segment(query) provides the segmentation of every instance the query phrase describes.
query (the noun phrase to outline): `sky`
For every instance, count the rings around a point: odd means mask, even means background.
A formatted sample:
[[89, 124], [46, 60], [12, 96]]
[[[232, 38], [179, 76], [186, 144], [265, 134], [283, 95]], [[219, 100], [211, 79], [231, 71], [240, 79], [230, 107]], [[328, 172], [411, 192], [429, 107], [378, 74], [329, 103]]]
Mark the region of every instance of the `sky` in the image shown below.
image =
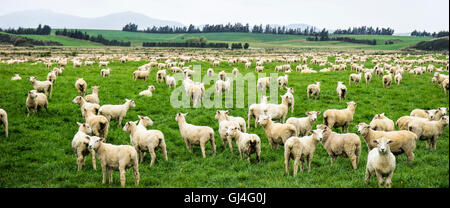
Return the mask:
[[186, 25], [219, 24], [239, 22], [253, 24], [277, 24], [284, 25], [300, 23], [312, 25], [319, 28], [336, 29], [342, 29], [356, 26], [391, 27], [398, 33], [410, 32], [415, 29], [435, 32], [433, 31], [449, 30], [449, 0], [314, 0], [229, 0], [225, 1], [209, 0], [90, 0], [0, 0], [0, 15], [18, 11], [44, 9], [84, 17], [98, 17], [113, 13], [130, 11], [144, 14], [152, 18], [177, 21]]

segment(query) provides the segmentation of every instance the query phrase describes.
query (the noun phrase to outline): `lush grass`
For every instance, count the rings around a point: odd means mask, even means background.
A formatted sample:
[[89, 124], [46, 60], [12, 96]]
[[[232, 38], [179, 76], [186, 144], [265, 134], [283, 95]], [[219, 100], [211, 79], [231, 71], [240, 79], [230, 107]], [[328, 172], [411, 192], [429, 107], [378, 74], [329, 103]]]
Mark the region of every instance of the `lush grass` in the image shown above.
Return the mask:
[[[318, 145], [313, 159], [311, 172], [299, 173], [296, 177], [284, 175], [283, 147], [271, 151], [264, 131], [261, 127], [253, 128], [254, 118], [249, 132], [258, 134], [262, 141], [262, 162], [256, 163], [253, 155], [250, 165], [246, 160], [239, 160], [238, 152], [230, 153], [228, 148], [224, 149], [217, 132], [218, 123], [214, 118], [215, 111], [224, 108], [212, 109], [198, 108], [180, 109], [172, 108], [169, 101], [170, 90], [164, 84], [155, 82], [156, 69], [151, 72], [150, 79], [146, 82], [132, 80], [132, 72], [146, 61], [122, 64], [115, 61], [110, 64], [112, 71], [110, 78], [101, 79], [100, 69], [96, 66], [73, 69], [71, 63], [57, 79], [52, 96], [49, 100], [49, 112], [41, 111], [27, 118], [25, 103], [27, 91], [33, 88], [26, 77], [37, 76], [38, 80], [44, 80], [48, 71], [42, 64], [32, 66], [28, 63], [13, 65], [0, 64], [0, 107], [8, 112], [10, 127], [10, 138], [0, 137], [0, 187], [119, 187], [119, 173], [114, 171], [114, 182], [113, 186], [101, 184], [102, 176], [100, 164], [97, 160], [97, 170], [93, 171], [89, 155], [85, 167], [79, 173], [76, 169], [76, 158], [71, 146], [71, 141], [78, 128], [76, 121], [83, 121], [79, 107], [71, 102], [77, 93], [74, 87], [75, 77], [82, 77], [87, 81], [89, 90], [91, 86], [98, 85], [101, 104], [122, 104], [126, 98], [135, 98], [136, 108], [130, 108], [124, 121], [137, 120], [137, 115], [148, 115], [154, 122], [152, 129], [159, 129], [164, 133], [169, 157], [169, 161], [164, 161], [160, 150], [157, 151], [157, 160], [153, 167], [149, 166], [150, 158], [147, 154], [143, 163], [139, 166], [141, 177], [141, 187], [377, 187], [375, 178], [368, 186], [364, 184], [365, 167], [367, 156], [367, 148], [363, 139], [361, 159], [357, 170], [352, 170], [350, 162], [347, 158], [339, 158], [334, 166], [330, 166], [330, 159], [322, 145]], [[369, 123], [374, 114], [383, 112], [394, 121], [416, 108], [428, 109], [449, 106], [449, 98], [440, 87], [431, 83], [432, 74], [426, 74], [416, 77], [406, 73], [400, 86], [392, 85], [390, 89], [382, 89], [381, 77], [375, 77], [370, 84], [358, 86], [348, 85], [348, 99], [357, 102], [356, 114], [350, 128], [350, 132], [356, 132], [355, 125], [360, 122]], [[420, 141], [415, 152], [416, 158], [412, 164], [407, 165], [405, 155], [397, 156], [397, 166], [393, 178], [393, 187], [449, 187], [449, 131], [447, 126], [438, 141], [436, 151], [425, 150], [425, 141]], [[292, 73], [289, 77], [289, 86], [294, 87], [295, 111], [287, 116], [304, 117], [306, 111], [346, 108], [345, 102], [338, 102], [335, 89], [338, 80], [347, 82], [350, 71], [307, 74]], [[188, 152], [180, 135], [175, 117], [177, 112], [188, 112], [187, 122], [197, 125], [207, 125], [213, 128], [216, 134], [217, 155], [213, 157], [210, 143], [206, 148], [207, 159], [202, 159], [199, 146], [194, 146], [193, 153]], [[117, 126], [117, 121], [112, 121], [107, 141], [114, 144], [130, 144], [129, 135]], [[306, 86], [315, 81], [322, 81], [320, 100], [308, 100], [306, 96]], [[152, 98], [138, 96], [139, 92], [151, 84], [157, 87]], [[214, 68], [216, 72], [222, 70], [231, 73], [233, 67], [237, 67], [244, 73], [244, 65], [229, 66], [226, 62]], [[247, 118], [247, 107], [229, 109], [231, 115]], [[127, 187], [135, 187], [131, 168], [127, 172]], [[265, 72], [274, 72], [274, 66], [281, 63], [267, 63]], [[9, 80], [15, 73], [19, 73], [24, 80], [18, 81]], [[188, 63], [201, 65], [205, 74], [211, 63]], [[316, 124], [324, 122], [321, 115]], [[278, 94], [284, 94], [286, 90], [281, 90]], [[367, 68], [374, 64], [366, 63]], [[207, 89], [214, 85], [206, 85]]]

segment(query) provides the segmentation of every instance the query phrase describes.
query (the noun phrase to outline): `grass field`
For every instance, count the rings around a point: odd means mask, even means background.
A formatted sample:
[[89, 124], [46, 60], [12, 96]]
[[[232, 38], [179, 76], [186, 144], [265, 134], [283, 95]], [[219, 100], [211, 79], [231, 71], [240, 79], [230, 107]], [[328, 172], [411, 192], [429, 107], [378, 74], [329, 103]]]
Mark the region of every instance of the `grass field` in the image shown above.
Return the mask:
[[[82, 77], [88, 82], [88, 94], [92, 86], [99, 85], [100, 104], [123, 104], [126, 98], [135, 98], [136, 107], [129, 110], [124, 121], [137, 120], [137, 115], [149, 116], [155, 123], [151, 128], [160, 130], [164, 133], [168, 151], [169, 161], [164, 161], [160, 150], [156, 151], [157, 158], [154, 166], [149, 167], [150, 157], [148, 153], [143, 163], [139, 165], [141, 180], [140, 187], [338, 187], [378, 187], [374, 177], [369, 185], [364, 184], [365, 167], [367, 158], [367, 147], [362, 139], [362, 153], [357, 170], [352, 170], [350, 162], [347, 158], [339, 158], [332, 167], [329, 157], [322, 145], [318, 144], [311, 166], [311, 172], [299, 173], [296, 177], [284, 175], [284, 148], [280, 147], [276, 150], [271, 150], [262, 127], [253, 128], [254, 118], [249, 132], [258, 134], [262, 142], [262, 162], [256, 163], [253, 155], [251, 165], [245, 160], [239, 160], [238, 152], [231, 153], [228, 148], [224, 149], [218, 134], [218, 122], [214, 118], [216, 109], [195, 108], [183, 109], [172, 108], [169, 101], [170, 90], [164, 84], [155, 82], [156, 69], [152, 71], [148, 81], [132, 81], [132, 72], [147, 61], [122, 63], [115, 61], [110, 64], [112, 70], [110, 78], [101, 78], [99, 66], [91, 66], [74, 69], [70, 63], [54, 84], [53, 97], [49, 99], [49, 112], [41, 111], [27, 118], [25, 103], [27, 91], [33, 89], [27, 77], [36, 75], [39, 80], [45, 80], [48, 70], [41, 64], [32, 66], [28, 63], [13, 65], [0, 64], [0, 107], [8, 112], [10, 131], [10, 138], [5, 138], [0, 126], [0, 187], [120, 187], [118, 171], [113, 173], [114, 181], [113, 185], [101, 185], [102, 176], [101, 167], [97, 160], [97, 171], [92, 169], [89, 155], [82, 171], [77, 172], [76, 158], [71, 146], [71, 141], [78, 128], [76, 122], [83, 121], [78, 105], [72, 104], [72, 100], [77, 94], [74, 84], [76, 77]], [[398, 86], [393, 84], [390, 89], [382, 89], [381, 77], [375, 77], [370, 84], [357, 87], [347, 83], [348, 75], [353, 72], [349, 71], [309, 74], [292, 73], [289, 77], [289, 86], [295, 89], [295, 113], [288, 113], [288, 117], [304, 117], [307, 110], [325, 111], [332, 108], [339, 109], [347, 107], [345, 102], [338, 102], [335, 90], [337, 81], [344, 81], [347, 85], [349, 93], [346, 101], [354, 101], [358, 104], [354, 118], [349, 130], [355, 134], [358, 122], [369, 123], [375, 113], [384, 113], [394, 121], [416, 108], [429, 109], [440, 107], [449, 107], [449, 98], [440, 87], [431, 83], [432, 74], [426, 74], [416, 77], [405, 72], [402, 83]], [[420, 141], [415, 152], [416, 157], [413, 163], [407, 166], [405, 155], [397, 156], [397, 166], [392, 179], [394, 188], [411, 187], [449, 187], [449, 130], [447, 126], [438, 141], [436, 151], [425, 150], [425, 141]], [[175, 117], [177, 112], [189, 113], [186, 122], [197, 125], [206, 125], [214, 128], [217, 153], [213, 158], [210, 143], [206, 148], [207, 159], [202, 159], [200, 148], [195, 145], [193, 153], [188, 152], [180, 135]], [[117, 121], [112, 121], [107, 142], [115, 144], [130, 144], [129, 134], [117, 126]], [[307, 100], [306, 87], [315, 81], [322, 81], [320, 100]], [[213, 67], [216, 73], [222, 70], [231, 73], [233, 67], [237, 67], [246, 74], [243, 63], [232, 66], [222, 62], [219, 67]], [[228, 109], [231, 115], [247, 119], [248, 107]], [[148, 85], [154, 85], [156, 90], [151, 98], [137, 96], [139, 92], [146, 89]], [[127, 187], [135, 187], [131, 168], [127, 172]], [[267, 63], [265, 73], [274, 72], [274, 66], [282, 63]], [[204, 75], [211, 64], [194, 62], [189, 64], [202, 66]], [[19, 73], [23, 79], [18, 82], [9, 80], [15, 73]], [[317, 125], [323, 122], [322, 113], [316, 122]], [[367, 62], [365, 66], [370, 68], [374, 65]], [[284, 88], [278, 94], [285, 94]], [[206, 85], [207, 89], [213, 85]]]

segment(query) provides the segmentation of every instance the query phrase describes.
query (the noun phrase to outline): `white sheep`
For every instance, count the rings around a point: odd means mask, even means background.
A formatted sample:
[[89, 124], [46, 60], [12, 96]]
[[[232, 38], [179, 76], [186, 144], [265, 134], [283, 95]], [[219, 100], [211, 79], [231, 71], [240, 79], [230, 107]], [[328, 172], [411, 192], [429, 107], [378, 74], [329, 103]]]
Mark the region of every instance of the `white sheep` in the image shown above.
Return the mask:
[[347, 102], [347, 108], [338, 110], [334, 109], [329, 109], [324, 112], [323, 117], [324, 125], [328, 126], [330, 129], [335, 128], [342, 127], [342, 132], [348, 132], [348, 128], [350, 124], [353, 120], [353, 115], [354, 115], [357, 104], [355, 102], [351, 101], [352, 102]]
[[41, 107], [44, 107], [48, 113], [48, 102], [47, 97], [45, 94], [37, 92], [36, 90], [32, 90], [28, 92], [28, 96], [26, 100], [27, 113], [27, 117], [28, 117], [30, 113], [30, 109], [32, 109], [35, 114]]
[[351, 82], [354, 82], [356, 86], [357, 85], [361, 85], [360, 84], [362, 77], [362, 73], [357, 73], [359, 74], [350, 74], [349, 79], [349, 84], [350, 86]]
[[386, 117], [384, 113], [380, 113], [382, 114], [376, 114], [373, 118], [369, 125], [373, 130], [382, 131], [394, 131], [395, 129], [394, 123], [393, 120], [392, 120], [387, 117]]
[[133, 72], [133, 80], [136, 81], [138, 79], [144, 79], [144, 81], [146, 81], [149, 75], [151, 70], [149, 68], [148, 70], [142, 71], [138, 70]]
[[98, 104], [92, 103], [87, 102], [83, 97], [79, 96], [78, 96], [74, 98], [72, 102], [73, 104], [77, 104], [81, 107], [80, 108], [83, 118], [85, 118], [84, 111], [84, 109], [87, 109], [89, 111], [93, 111], [95, 115], [96, 114], [97, 114], [100, 107]]
[[230, 148], [230, 151], [233, 152], [232, 139], [232, 138], [226, 135], [228, 127], [235, 127], [239, 129], [240, 131], [240, 124], [234, 120], [228, 119], [227, 115], [228, 113], [228, 111], [216, 111], [215, 119], [218, 120], [219, 124], [219, 130], [218, 128], [219, 135], [221, 138], [222, 139], [224, 148], [226, 147], [226, 141], [227, 141]]
[[109, 77], [111, 70], [112, 69], [108, 68], [106, 69], [101, 69], [101, 76], [104, 77]]
[[450, 88], [449, 82], [449, 79], [445, 79], [441, 84], [444, 90], [444, 91], [446, 95], [449, 90]]
[[85, 161], [85, 157], [90, 153], [91, 154], [92, 164], [93, 169], [96, 170], [96, 166], [95, 153], [92, 149], [88, 149], [89, 139], [88, 134], [92, 134], [92, 130], [88, 124], [86, 123], [82, 123], [76, 122], [79, 127], [77, 132], [74, 136], [72, 142], [72, 148], [74, 151], [77, 157], [77, 165], [78, 169], [76, 170], [80, 171], [84, 165]]
[[309, 173], [311, 168], [311, 162], [317, 145], [323, 138], [323, 131], [324, 130], [320, 129], [310, 131], [311, 135], [309, 136], [305, 136], [300, 138], [295, 136], [289, 137], [285, 143], [284, 150], [284, 154], [286, 174], [289, 175], [289, 161], [291, 158], [294, 159], [294, 171], [293, 175], [297, 175], [298, 165], [301, 160], [301, 166], [300, 170], [303, 172], [304, 163], [306, 159], [308, 171]]
[[148, 97], [152, 97], [152, 93], [155, 89], [156, 88], [152, 85], [149, 85], [147, 90], [142, 90], [144, 91], [139, 92], [139, 96], [140, 95]]
[[216, 155], [216, 148], [214, 140], [214, 131], [211, 127], [205, 126], [197, 126], [187, 123], [185, 118], [188, 113], [177, 113], [175, 119], [178, 123], [179, 128], [181, 137], [185, 141], [187, 149], [192, 153], [192, 145], [200, 145], [202, 153], [203, 158], [206, 158], [205, 147], [206, 143], [210, 140], [213, 151], [213, 155]]
[[[291, 113], [293, 113], [294, 109], [295, 100], [293, 94], [294, 94], [294, 90], [295, 89], [291, 88], [286, 87], [287, 92], [282, 96], [287, 96], [288, 100], [288, 105], [291, 109]], [[267, 99], [266, 102], [267, 104]]]
[[36, 79], [37, 78], [33, 76], [29, 78], [29, 79], [33, 86], [34, 90], [38, 91], [36, 92], [41, 92], [46, 94], [47, 96], [51, 97], [52, 93], [52, 89], [53, 85], [51, 81], [45, 80], [47, 81], [39, 81]]
[[396, 73], [394, 77], [394, 79], [397, 84], [398, 85], [399, 85], [402, 79], [402, 75], [400, 73]]
[[286, 75], [278, 77], [277, 82], [280, 89], [284, 88], [283, 87], [283, 86], [287, 86], [288, 82], [288, 76], [286, 73]]
[[307, 86], [307, 97], [309, 98], [313, 98], [313, 97], [317, 99], [319, 98], [320, 90], [320, 88], [321, 82], [316, 82], [315, 84], [311, 84]]
[[270, 104], [272, 103], [266, 104], [266, 110], [265, 114], [269, 116], [270, 118], [274, 120], [278, 120], [282, 123], [285, 123], [286, 115], [287, 117], [288, 109], [289, 97], [285, 95], [281, 96], [282, 100], [282, 104]]
[[447, 116], [443, 116], [437, 121], [419, 120], [421, 119], [411, 121], [408, 125], [408, 130], [416, 134], [419, 140], [425, 140], [427, 141], [426, 148], [431, 148], [435, 150], [436, 150], [436, 146], [437, 140], [442, 133], [444, 129], [449, 123], [449, 117]]
[[383, 184], [388, 187], [391, 187], [391, 179], [396, 166], [396, 160], [394, 155], [390, 149], [390, 145], [395, 142], [392, 140], [382, 137], [378, 139], [375, 139], [374, 142], [377, 146], [377, 147], [371, 150], [368, 155], [365, 180], [366, 184], [370, 183], [370, 177], [374, 175], [377, 177], [379, 186], [382, 186]]
[[279, 144], [284, 145], [287, 139], [293, 136], [297, 136], [297, 132], [295, 126], [291, 124], [288, 124], [274, 123], [269, 116], [263, 114], [259, 118], [258, 123], [262, 126], [263, 126], [270, 145], [272, 149], [276, 149]]
[[265, 91], [266, 89], [270, 89], [270, 83], [271, 77], [265, 77], [261, 78], [258, 78], [257, 83], [257, 89], [260, 91]]
[[218, 76], [220, 80], [225, 81], [226, 75], [225, 71], [220, 71], [222, 72], [219, 72]]
[[370, 72], [365, 72], [365, 74], [364, 75], [366, 84], [370, 83], [370, 82], [372, 78], [372, 73]]
[[176, 79], [174, 77], [167, 75], [166, 75], [165, 79], [166, 81], [166, 86], [167, 84], [168, 88], [171, 88], [173, 86], [174, 89], [176, 86]]
[[210, 67], [207, 71], [208, 78], [209, 77], [213, 77], [214, 75], [214, 70], [211, 68]]
[[134, 108], [135, 107], [136, 107], [135, 103], [133, 99], [129, 100], [130, 99], [126, 99], [125, 103], [120, 105], [102, 105], [99, 110], [97, 114], [105, 116], [108, 120], [109, 121], [114, 120], [118, 120], [118, 126], [121, 126], [122, 119], [126, 116], [126, 114], [130, 107]]
[[4, 126], [5, 136], [6, 137], [8, 137], [8, 122], [7, 113], [4, 109], [0, 109], [0, 124]]
[[264, 66], [256, 66], [255, 71], [258, 72], [262, 72], [264, 70]]
[[92, 94], [86, 95], [85, 98], [86, 102], [98, 104], [100, 103], [98, 95], [98, 92], [99, 86], [92, 86]]
[[388, 72], [388, 74], [383, 76], [382, 79], [383, 88], [389, 88], [392, 82], [392, 76], [390, 72]]
[[56, 74], [54, 71], [52, 71], [48, 73], [47, 76], [47, 80], [51, 82], [53, 83], [51, 84], [54, 84], [56, 80], [57, 75]]
[[82, 94], [80, 95], [85, 96], [87, 88], [87, 84], [85, 80], [82, 78], [77, 78], [75, 83], [75, 87], [77, 90], [78, 94]]
[[232, 79], [228, 77], [226, 81], [218, 80], [217, 80], [215, 84], [216, 88], [216, 92], [218, 93], [222, 93], [224, 92], [228, 93], [230, 90], [231, 85], [232, 81]]
[[100, 136], [102, 133], [104, 138], [107, 138], [108, 133], [109, 129], [109, 123], [108, 119], [104, 116], [100, 115], [97, 115], [95, 110], [89, 110], [85, 108], [86, 109], [83, 109], [84, 114], [86, 123], [88, 123], [91, 128], [93, 133], [96, 136]]
[[256, 158], [258, 162], [260, 162], [261, 146], [261, 142], [259, 136], [255, 134], [249, 134], [241, 132], [238, 127], [228, 127], [226, 131], [226, 136], [235, 139], [239, 151], [240, 157], [242, 160], [242, 155], [243, 153], [247, 154], [247, 159], [250, 164], [250, 155], [252, 154], [256, 154]]
[[342, 83], [344, 82], [339, 81], [338, 80], [337, 85], [336, 91], [338, 95], [339, 101], [347, 99], [346, 98], [347, 93], [347, 89], [346, 86]]
[[21, 80], [22, 79], [19, 74], [15, 74], [15, 76], [11, 78], [12, 81]]
[[235, 67], [232, 71], [232, 74], [234, 75], [235, 79], [239, 73], [239, 70], [236, 68]]
[[102, 183], [105, 184], [106, 182], [106, 177], [107, 171], [109, 174], [109, 179], [110, 185], [112, 182], [112, 170], [119, 170], [120, 176], [121, 186], [125, 188], [126, 176], [126, 169], [132, 167], [134, 172], [135, 182], [136, 186], [139, 185], [139, 180], [140, 178], [138, 164], [138, 155], [136, 150], [132, 146], [128, 145], [115, 145], [104, 143], [105, 139], [95, 136], [91, 136], [93, 137], [89, 137], [89, 149], [93, 149], [96, 153], [102, 167], [103, 177]]
[[445, 107], [438, 107], [440, 108], [430, 110], [416, 109], [415, 108], [412, 112], [411, 110], [410, 116], [414, 116], [424, 118], [428, 118], [431, 120], [438, 120], [443, 116], [447, 115], [447, 108]]
[[297, 117], [291, 117], [287, 119], [286, 123], [294, 125], [296, 127], [297, 133], [299, 135], [295, 135], [301, 137], [306, 136], [307, 133], [311, 130], [314, 123], [317, 119], [317, 116], [322, 112], [318, 111], [309, 111], [311, 112], [306, 112], [307, 117], [295, 118]]

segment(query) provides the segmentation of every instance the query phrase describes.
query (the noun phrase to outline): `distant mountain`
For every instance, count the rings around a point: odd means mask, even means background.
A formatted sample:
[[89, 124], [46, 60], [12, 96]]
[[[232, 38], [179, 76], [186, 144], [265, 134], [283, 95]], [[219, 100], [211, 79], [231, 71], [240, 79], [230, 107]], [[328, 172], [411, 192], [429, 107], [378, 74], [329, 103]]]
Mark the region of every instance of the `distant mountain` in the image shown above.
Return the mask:
[[93, 18], [88, 18], [54, 12], [50, 10], [31, 10], [27, 11], [15, 12], [0, 16], [0, 28], [18, 28], [16, 27], [34, 28], [41, 24], [46, 24], [53, 28], [67, 28], [90, 29], [111, 29], [120, 30], [126, 24], [131, 22], [137, 24], [140, 30], [153, 26], [163, 26], [167, 25], [172, 26], [184, 26], [182, 23], [174, 21], [155, 19], [139, 13], [131, 12], [114, 13], [109, 15]]

